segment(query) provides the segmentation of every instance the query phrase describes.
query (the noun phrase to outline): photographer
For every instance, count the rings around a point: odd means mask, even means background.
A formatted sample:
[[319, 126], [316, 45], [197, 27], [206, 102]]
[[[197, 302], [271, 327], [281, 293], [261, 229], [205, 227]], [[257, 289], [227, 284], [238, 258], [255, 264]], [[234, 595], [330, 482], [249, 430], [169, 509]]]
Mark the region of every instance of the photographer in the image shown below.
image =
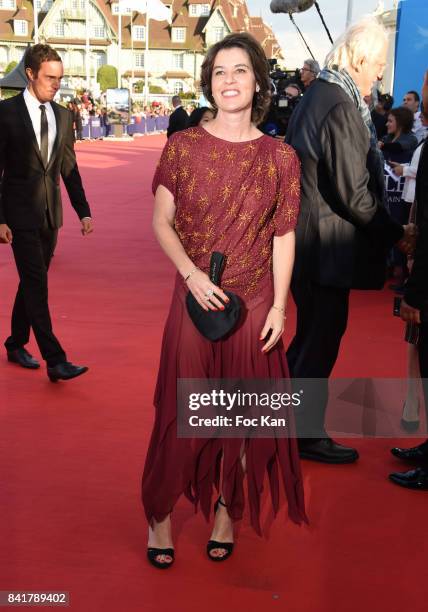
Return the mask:
[[274, 59], [268, 62], [273, 69], [270, 74], [272, 99], [268, 114], [266, 118], [262, 124], [257, 127], [266, 134], [283, 139], [286, 133], [289, 121], [294, 110], [302, 97], [302, 91], [299, 85], [291, 80], [291, 78], [297, 78], [298, 72], [280, 71], [275, 66]]

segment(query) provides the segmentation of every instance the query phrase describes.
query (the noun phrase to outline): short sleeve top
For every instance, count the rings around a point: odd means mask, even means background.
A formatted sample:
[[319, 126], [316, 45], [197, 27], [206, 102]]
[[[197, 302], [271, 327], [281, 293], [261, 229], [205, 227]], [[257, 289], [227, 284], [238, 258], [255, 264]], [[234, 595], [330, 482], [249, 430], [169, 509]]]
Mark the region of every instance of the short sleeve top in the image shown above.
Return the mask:
[[245, 142], [229, 142], [211, 135], [203, 128], [198, 126], [174, 134], [168, 141], [162, 153], [153, 181], [152, 189], [155, 194], [159, 185], [163, 185], [173, 195], [176, 208], [175, 228], [187, 254], [198, 267], [208, 272], [212, 251], [220, 251], [226, 255], [226, 264], [223, 272], [221, 285], [245, 297], [252, 297], [272, 281], [272, 260], [273, 238], [294, 230], [297, 222], [300, 200], [300, 164], [293, 147], [268, 136]]

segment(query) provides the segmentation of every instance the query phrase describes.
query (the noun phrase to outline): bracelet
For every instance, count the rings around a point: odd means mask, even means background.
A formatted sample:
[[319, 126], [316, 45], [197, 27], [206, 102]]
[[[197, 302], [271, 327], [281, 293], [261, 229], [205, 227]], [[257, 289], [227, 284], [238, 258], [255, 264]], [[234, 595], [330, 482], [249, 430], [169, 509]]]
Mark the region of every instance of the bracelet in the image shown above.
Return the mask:
[[198, 270], [198, 267], [195, 266], [188, 274], [185, 278], [184, 276], [184, 282], [187, 282], [192, 275]]
[[283, 314], [284, 314], [284, 318], [286, 318], [285, 312], [285, 308], [284, 307], [280, 307], [275, 305], [272, 305], [272, 308], [277, 310]]

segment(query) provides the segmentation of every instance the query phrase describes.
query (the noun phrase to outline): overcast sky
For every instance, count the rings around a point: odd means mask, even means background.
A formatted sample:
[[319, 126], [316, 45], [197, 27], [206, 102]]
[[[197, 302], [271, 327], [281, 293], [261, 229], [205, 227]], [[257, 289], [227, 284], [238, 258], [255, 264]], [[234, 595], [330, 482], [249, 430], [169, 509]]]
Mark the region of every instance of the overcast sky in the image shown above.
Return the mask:
[[[271, 14], [269, 6], [271, 0], [246, 0], [251, 15], [262, 16], [265, 22], [271, 25], [283, 50], [285, 58], [285, 66], [289, 69], [300, 67], [302, 63], [309, 55], [307, 50], [296, 31], [287, 14]], [[305, 12], [294, 15], [294, 19], [301, 30], [317, 60], [322, 64], [331, 46], [315, 6]], [[347, 0], [317, 0], [333, 39], [335, 39], [343, 32], [346, 23], [347, 5]], [[353, 0], [353, 21], [375, 10], [378, 5], [378, 0]], [[392, 8], [393, 0], [384, 0], [385, 9]]]

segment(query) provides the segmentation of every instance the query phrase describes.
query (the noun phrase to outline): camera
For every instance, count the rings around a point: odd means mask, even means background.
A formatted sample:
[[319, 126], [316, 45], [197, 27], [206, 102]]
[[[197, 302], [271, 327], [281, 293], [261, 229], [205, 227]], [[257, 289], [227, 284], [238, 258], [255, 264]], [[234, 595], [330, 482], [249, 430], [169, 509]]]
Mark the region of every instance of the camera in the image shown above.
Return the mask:
[[303, 87], [300, 78], [300, 70], [288, 71], [283, 71], [278, 68], [276, 59], [268, 59], [272, 98], [268, 114], [266, 120], [258, 127], [265, 133], [274, 136], [285, 136], [289, 120], [295, 108], [302, 98], [302, 91]]

